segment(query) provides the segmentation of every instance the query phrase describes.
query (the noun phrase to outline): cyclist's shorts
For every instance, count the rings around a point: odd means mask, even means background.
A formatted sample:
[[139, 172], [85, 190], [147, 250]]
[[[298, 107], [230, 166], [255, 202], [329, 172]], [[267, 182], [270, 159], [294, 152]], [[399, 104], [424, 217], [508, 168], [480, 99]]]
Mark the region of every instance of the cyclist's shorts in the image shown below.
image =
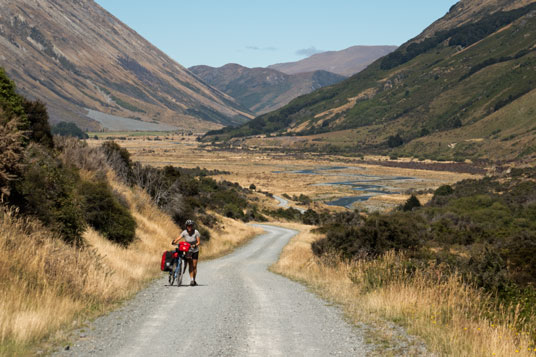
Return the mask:
[[192, 253], [191, 259], [196, 260], [198, 260], [199, 254], [199, 250], [198, 252]]

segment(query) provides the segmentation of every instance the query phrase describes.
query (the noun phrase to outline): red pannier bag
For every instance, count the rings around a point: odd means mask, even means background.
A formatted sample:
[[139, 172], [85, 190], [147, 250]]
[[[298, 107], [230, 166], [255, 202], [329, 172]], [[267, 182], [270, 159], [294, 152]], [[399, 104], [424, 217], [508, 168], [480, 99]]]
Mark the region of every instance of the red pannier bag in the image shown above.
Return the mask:
[[161, 266], [161, 270], [164, 271], [171, 271], [173, 259], [174, 252], [172, 251], [165, 251], [162, 256]]
[[179, 251], [184, 252], [188, 252], [191, 246], [191, 244], [187, 242], [179, 242]]

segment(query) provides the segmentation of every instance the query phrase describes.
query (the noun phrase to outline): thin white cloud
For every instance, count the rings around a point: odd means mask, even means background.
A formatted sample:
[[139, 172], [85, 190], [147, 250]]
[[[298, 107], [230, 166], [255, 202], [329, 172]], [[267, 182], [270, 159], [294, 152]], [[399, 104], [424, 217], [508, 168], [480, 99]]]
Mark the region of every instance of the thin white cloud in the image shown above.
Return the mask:
[[277, 48], [272, 46], [266, 47], [250, 46], [246, 46], [247, 51], [248, 50], [259, 51], [276, 51], [277, 49]]
[[308, 57], [318, 53], [324, 52], [325, 51], [315, 48], [317, 47], [312, 46], [311, 47], [297, 50], [296, 53], [297, 55], [304, 56]]

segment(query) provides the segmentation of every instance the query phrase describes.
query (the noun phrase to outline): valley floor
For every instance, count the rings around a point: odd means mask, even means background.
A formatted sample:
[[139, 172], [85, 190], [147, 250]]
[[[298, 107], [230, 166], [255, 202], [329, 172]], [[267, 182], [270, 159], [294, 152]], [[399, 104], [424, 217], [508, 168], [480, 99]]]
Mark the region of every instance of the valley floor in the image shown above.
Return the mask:
[[[481, 177], [479, 174], [459, 172], [455, 162], [450, 166], [444, 163], [436, 164], [429, 162], [388, 162], [386, 158], [374, 157], [365, 157], [364, 160], [338, 156], [305, 154], [298, 155], [281, 152], [270, 153], [250, 151], [218, 151], [201, 146], [193, 136], [174, 135], [150, 136], [131, 136], [110, 134], [109, 138], [115, 140], [132, 154], [134, 160], [154, 166], [172, 165], [190, 168], [196, 167], [226, 171], [230, 174], [215, 177], [238, 183], [245, 188], [254, 183], [257, 191], [269, 192], [283, 198], [305, 195], [312, 199], [312, 205], [315, 209], [344, 210], [344, 208], [325, 204], [344, 198], [360, 196], [372, 196], [364, 201], [360, 199], [349, 207], [369, 211], [380, 211], [389, 210], [406, 201], [410, 193], [416, 192], [420, 201], [424, 203], [431, 197], [430, 190], [445, 184], [450, 184], [464, 179]], [[89, 140], [90, 145], [99, 145], [105, 137], [98, 140]], [[369, 194], [370, 189], [383, 192], [373, 192]], [[291, 202], [291, 207], [299, 202]]]

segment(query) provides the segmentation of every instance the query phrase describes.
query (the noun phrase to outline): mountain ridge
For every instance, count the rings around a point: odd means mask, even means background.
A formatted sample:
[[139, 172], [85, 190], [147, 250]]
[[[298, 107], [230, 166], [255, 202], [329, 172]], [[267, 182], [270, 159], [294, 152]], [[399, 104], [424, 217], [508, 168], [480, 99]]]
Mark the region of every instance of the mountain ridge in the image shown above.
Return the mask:
[[[230, 136], [238, 139], [242, 147], [247, 146], [242, 138], [252, 135], [264, 135], [277, 136], [265, 141], [277, 146], [278, 137], [292, 135], [296, 140], [287, 140], [294, 149], [354, 153], [377, 153], [426, 159], [453, 160], [462, 161], [467, 159], [514, 160], [536, 159], [536, 128], [534, 118], [536, 107], [536, 1], [491, 1], [488, 7], [479, 0], [461, 2], [465, 9], [459, 22], [448, 19], [453, 26], [434, 32], [428, 28], [420, 35], [404, 44], [396, 51], [376, 61], [363, 71], [340, 83], [298, 98], [279, 110], [260, 116], [238, 129], [213, 132], [206, 139], [212, 141], [225, 140], [228, 144]], [[476, 11], [482, 15], [468, 22], [466, 16]], [[446, 21], [444, 17], [433, 23], [432, 28]], [[433, 33], [427, 37], [422, 34]]]
[[287, 74], [294, 74], [310, 72], [318, 70], [323, 70], [329, 72], [334, 73], [348, 77], [355, 74], [364, 69], [375, 60], [395, 50], [398, 46], [353, 46], [339, 51], [327, 51], [316, 54], [299, 61], [274, 64], [266, 67], [280, 71]]
[[164, 123], [182, 127], [206, 129], [242, 123], [253, 117], [229, 96], [200, 82], [188, 71], [92, 0], [80, 0], [69, 2], [50, 0], [36, 2], [28, 0], [6, 0], [0, 19], [0, 63], [17, 84], [18, 90], [24, 95], [42, 100], [48, 105], [52, 121], [57, 122], [61, 120], [74, 121], [86, 128], [98, 129], [102, 126], [87, 116], [86, 108], [113, 115], [155, 123]]
[[346, 77], [324, 71], [318, 71], [289, 75], [270, 68], [250, 68], [232, 63], [217, 68], [203, 65], [190, 67], [189, 70], [210, 86], [214, 87], [234, 98], [240, 105], [257, 114], [262, 114], [279, 108], [298, 96], [309, 93], [314, 90], [325, 86], [334, 84], [346, 79]]

